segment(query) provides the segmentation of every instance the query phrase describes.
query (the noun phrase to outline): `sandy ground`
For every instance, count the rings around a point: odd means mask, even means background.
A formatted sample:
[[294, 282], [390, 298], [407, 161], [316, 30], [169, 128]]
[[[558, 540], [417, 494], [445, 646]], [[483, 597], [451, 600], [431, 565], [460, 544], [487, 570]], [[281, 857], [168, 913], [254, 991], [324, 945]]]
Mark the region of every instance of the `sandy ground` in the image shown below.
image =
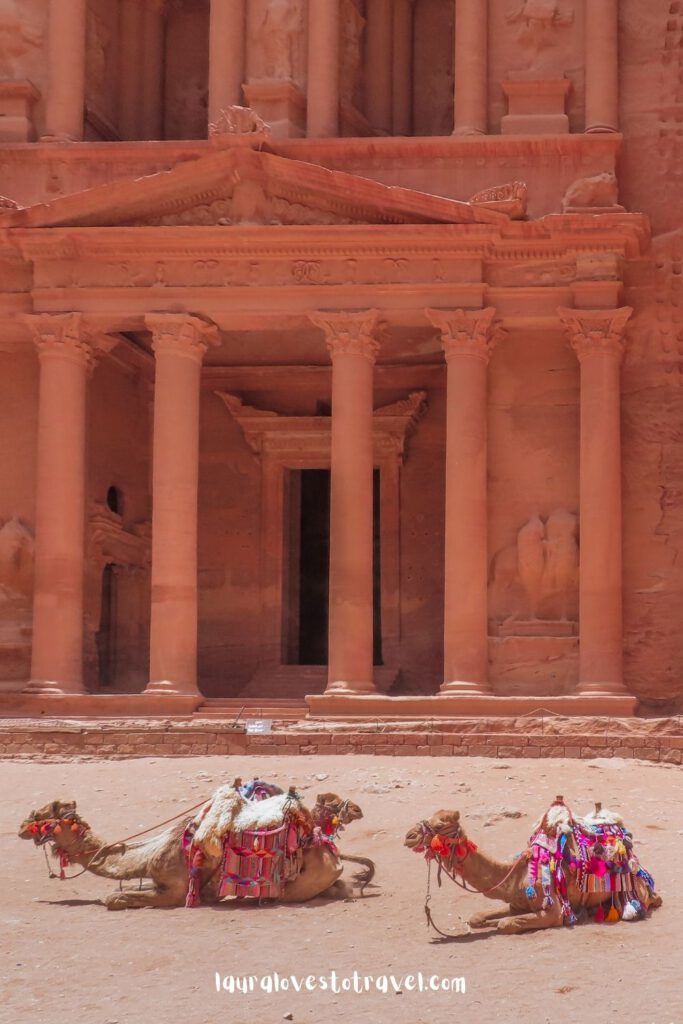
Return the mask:
[[[3, 795], [1, 850], [0, 1022], [109, 1024], [270, 1024], [278, 1021], [423, 1024], [459, 1019], [478, 1024], [556, 1024], [588, 1020], [626, 1020], [631, 1024], [679, 1024], [683, 1019], [683, 896], [680, 879], [683, 793], [680, 768], [624, 761], [444, 759], [332, 756], [328, 757], [151, 759], [92, 763], [0, 763], [0, 791]], [[342, 836], [342, 849], [375, 858], [377, 879], [364, 900], [285, 906], [108, 912], [97, 901], [117, 884], [87, 875], [65, 883], [48, 879], [42, 852], [16, 838], [16, 829], [27, 812], [55, 797], [77, 798], [80, 811], [100, 836], [113, 841], [198, 802], [218, 784], [259, 774], [282, 783], [293, 782], [313, 800], [317, 790], [334, 790], [359, 802], [366, 815]], [[421, 858], [401, 847], [406, 828], [440, 807], [460, 809], [470, 835], [483, 849], [504, 857], [524, 847], [532, 823], [559, 791], [578, 814], [590, 810], [595, 799], [622, 812], [635, 835], [643, 863], [655, 877], [665, 905], [645, 922], [579, 926], [520, 936], [477, 933], [450, 943], [431, 939], [422, 916], [427, 868]], [[352, 974], [466, 978], [466, 994], [409, 991], [359, 994], [352, 992], [217, 993], [215, 977], [231, 975], [329, 976], [334, 970], [340, 980]], [[461, 928], [461, 920], [492, 902], [456, 890], [448, 880], [432, 901], [441, 928]]]

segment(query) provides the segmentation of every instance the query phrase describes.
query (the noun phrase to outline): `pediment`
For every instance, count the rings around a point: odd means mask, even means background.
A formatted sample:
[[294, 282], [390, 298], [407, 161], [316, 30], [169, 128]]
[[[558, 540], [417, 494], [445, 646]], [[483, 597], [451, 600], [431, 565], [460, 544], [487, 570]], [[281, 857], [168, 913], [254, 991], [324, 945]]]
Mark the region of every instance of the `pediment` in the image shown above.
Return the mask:
[[243, 146], [233, 146], [149, 176], [120, 180], [23, 209], [0, 209], [0, 227], [97, 227], [185, 225], [189, 226], [384, 224], [503, 224], [519, 212], [519, 195], [508, 200], [483, 196], [466, 203], [396, 186], [387, 186], [367, 178]]

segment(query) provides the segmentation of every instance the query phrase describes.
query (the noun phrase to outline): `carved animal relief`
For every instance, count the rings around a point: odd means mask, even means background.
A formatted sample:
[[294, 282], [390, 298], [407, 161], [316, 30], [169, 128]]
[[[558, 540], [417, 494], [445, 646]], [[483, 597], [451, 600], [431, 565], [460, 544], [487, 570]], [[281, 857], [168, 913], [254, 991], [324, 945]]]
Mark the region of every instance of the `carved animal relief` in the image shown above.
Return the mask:
[[578, 617], [579, 545], [578, 536], [578, 516], [565, 509], [557, 509], [544, 520], [538, 515], [533, 515], [519, 530], [516, 543], [500, 550], [493, 558], [489, 586], [489, 605], [491, 619], [508, 634], [515, 635], [516, 627], [525, 635], [533, 635], [536, 625], [538, 633], [545, 633], [550, 623], [563, 623], [562, 632], [567, 632], [567, 625], [576, 621]]

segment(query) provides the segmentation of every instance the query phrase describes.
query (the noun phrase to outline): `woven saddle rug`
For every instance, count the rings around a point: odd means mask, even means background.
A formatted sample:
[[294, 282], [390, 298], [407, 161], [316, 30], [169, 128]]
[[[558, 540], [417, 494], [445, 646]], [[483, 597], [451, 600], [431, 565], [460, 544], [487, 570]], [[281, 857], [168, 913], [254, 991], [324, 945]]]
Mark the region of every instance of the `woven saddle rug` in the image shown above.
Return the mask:
[[546, 909], [552, 906], [555, 899], [559, 900], [565, 919], [571, 924], [577, 920], [568, 900], [568, 881], [574, 880], [582, 894], [601, 893], [611, 897], [611, 905], [606, 915], [601, 907], [596, 912], [596, 920], [617, 921], [621, 919], [631, 920], [644, 915], [645, 909], [638, 898], [638, 878], [642, 880], [651, 892], [655, 892], [655, 881], [642, 866], [634, 851], [633, 837], [618, 814], [604, 809], [584, 817], [573, 817], [566, 805], [555, 803], [535, 826], [526, 853], [529, 863], [526, 896], [534, 900], [540, 886], [543, 896], [542, 907]]
[[[198, 860], [200, 868], [205, 855], [221, 856], [219, 897], [232, 896], [259, 898], [280, 898], [283, 894], [285, 884], [299, 873], [302, 863], [302, 842], [312, 828], [311, 816], [303, 808], [299, 799], [290, 794], [267, 795], [267, 784], [260, 783], [251, 790], [244, 786], [239, 792], [231, 786], [220, 787], [187, 830], [192, 833], [188, 857], [191, 890], [193, 864]], [[188, 893], [188, 905], [195, 905], [194, 898]], [[245, 790], [254, 794], [250, 800], [244, 794]]]

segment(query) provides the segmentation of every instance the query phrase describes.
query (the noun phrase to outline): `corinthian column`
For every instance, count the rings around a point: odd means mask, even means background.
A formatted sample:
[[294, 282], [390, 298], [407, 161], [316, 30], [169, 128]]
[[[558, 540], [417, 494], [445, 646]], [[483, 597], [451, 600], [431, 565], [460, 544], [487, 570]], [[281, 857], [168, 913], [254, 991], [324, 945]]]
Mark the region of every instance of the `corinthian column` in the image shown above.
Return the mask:
[[45, 139], [59, 141], [81, 141], [83, 136], [85, 89], [86, 20], [87, 0], [50, 0], [47, 62], [48, 80], [46, 102], [46, 120]]
[[580, 363], [581, 390], [580, 403], [580, 578], [579, 583], [580, 621], [579, 694], [624, 695], [622, 663], [622, 538], [620, 369], [625, 345], [625, 329], [633, 309], [624, 307], [619, 309], [591, 311], [560, 309], [558, 313]]
[[210, 124], [218, 119], [222, 110], [230, 106], [243, 104], [242, 91], [245, 74], [245, 0], [210, 0], [209, 59], [209, 104], [208, 119]]
[[316, 313], [310, 315], [312, 322], [323, 330], [332, 361], [331, 504], [330, 538], [328, 692], [374, 692], [373, 663], [373, 369], [379, 346], [375, 333], [378, 315], [375, 310], [356, 313]]
[[585, 7], [585, 46], [586, 132], [618, 132], [619, 116], [618, 20], [618, 0], [587, 0]]
[[456, 0], [455, 5], [454, 134], [486, 134], [488, 117], [488, 0]]
[[488, 666], [487, 580], [488, 576], [487, 521], [487, 368], [491, 352], [500, 332], [493, 307], [478, 311], [429, 309], [425, 311], [430, 322], [440, 331], [447, 365], [446, 512], [445, 518], [444, 681], [441, 691], [458, 694], [489, 694]]
[[339, 130], [340, 18], [340, 0], [317, 0], [317, 3], [308, 3], [308, 60], [307, 83], [307, 137], [337, 137]]
[[153, 494], [150, 649], [150, 681], [146, 691], [197, 695], [197, 528], [200, 380], [202, 360], [209, 345], [217, 343], [217, 328], [196, 317], [185, 314], [153, 314], [145, 317], [145, 324], [152, 333], [156, 367], [155, 372], [153, 457]]
[[86, 407], [87, 379], [94, 364], [94, 351], [83, 332], [81, 313], [29, 315], [25, 319], [34, 336], [40, 364], [36, 482], [36, 530], [32, 657], [30, 691], [46, 693], [83, 693], [83, 617]]

